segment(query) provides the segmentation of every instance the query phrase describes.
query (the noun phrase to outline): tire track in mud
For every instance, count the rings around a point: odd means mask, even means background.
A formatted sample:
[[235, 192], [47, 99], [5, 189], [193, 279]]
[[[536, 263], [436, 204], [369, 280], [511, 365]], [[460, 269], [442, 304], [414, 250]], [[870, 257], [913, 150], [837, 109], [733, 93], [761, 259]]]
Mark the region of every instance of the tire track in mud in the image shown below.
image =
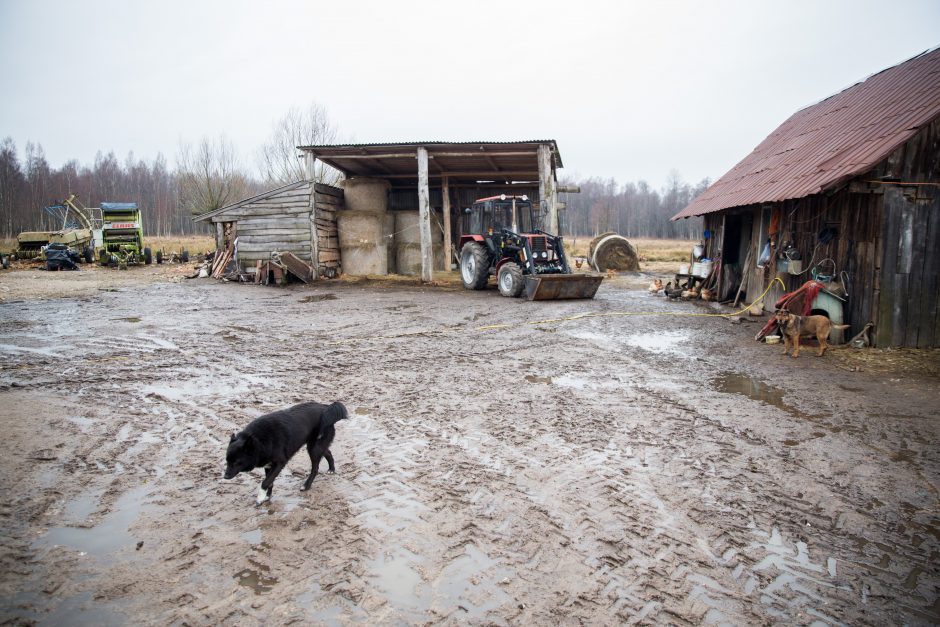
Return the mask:
[[[745, 455], [752, 465], [730, 485], [724, 485], [714, 494], [772, 497], [767, 503], [747, 502], [748, 519], [741, 520], [735, 528], [707, 541], [706, 549], [728, 565], [734, 580], [743, 580], [736, 593], [740, 598], [757, 597], [764, 611], [775, 620], [792, 617], [795, 610], [828, 622], [838, 623], [838, 618], [870, 599], [870, 585], [864, 582], [874, 574], [869, 570], [856, 571], [852, 560], [839, 551], [813, 561], [808, 557], [808, 545], [838, 546], [846, 544], [841, 536], [840, 507], [852, 510], [851, 497], [840, 490], [833, 494], [830, 481], [782, 452], [779, 460], [790, 475], [794, 468], [815, 478], [810, 486], [800, 486], [816, 493], [812, 502], [805, 499], [791, 487], [776, 482], [774, 472], [766, 466], [766, 451], [777, 447], [746, 429], [728, 428], [721, 419], [707, 418], [701, 408], [708, 405], [707, 399], [699, 398], [688, 402], [700, 402], [699, 409], [687, 408], [682, 401], [675, 403], [696, 421], [695, 436], [699, 441], [713, 437], [724, 453], [707, 461], [712, 468], [726, 457], [729, 442], [735, 455]], [[927, 569], [923, 554], [912, 554], [902, 546], [888, 550], [914, 566], [904, 583], [916, 582], [917, 574]], [[710, 504], [696, 518], [705, 524], [717, 505], [720, 511], [734, 511], [741, 503], [727, 501]], [[913, 615], [925, 619], [937, 610], [909, 608]], [[869, 517], [863, 524], [889, 531], [877, 519]], [[790, 528], [795, 538], [783, 536], [777, 526]], [[763, 468], [755, 468], [753, 460], [764, 456]], [[888, 594], [903, 596], [905, 592], [899, 587]], [[673, 433], [673, 438], [682, 439], [682, 433]], [[754, 473], [756, 481], [749, 480]]]
[[[76, 440], [71, 460], [63, 453], [47, 464], [65, 468], [55, 498], [2, 504], [10, 512], [34, 511], [39, 523], [56, 522], [64, 493], [97, 493], [91, 522], [119, 507], [122, 495], [144, 485], [146, 511], [132, 527], [147, 543], [106, 575], [91, 568], [86, 589], [164, 623], [250, 624], [304, 622], [509, 623], [601, 622], [695, 624], [706, 622], [892, 622], [900, 614], [915, 623], [936, 621], [937, 519], [917, 502], [896, 513], [832, 465], [819, 464], [812, 431], [825, 428], [749, 399], [730, 405], [727, 395], [687, 386], [690, 368], [728, 368], [729, 352], [695, 360], [686, 350], [692, 339], [711, 347], [702, 337], [669, 336], [665, 351], [643, 348], [656, 327], [611, 319], [582, 320], [575, 325], [518, 326], [494, 334], [473, 331], [482, 319], [524, 323], [533, 308], [490, 296], [390, 291], [374, 298], [338, 289], [339, 298], [312, 306], [289, 292], [266, 300], [271, 291], [242, 289], [245, 301], [229, 310], [229, 292], [213, 286], [192, 312], [163, 322], [90, 321], [92, 330], [106, 329], [117, 337], [97, 344], [64, 332], [77, 355], [93, 354], [94, 364], [69, 369], [61, 381], [45, 374], [55, 359], [14, 352], [0, 382], [24, 381], [24, 393], [67, 392], [81, 403], [80, 421], [56, 420], [53, 426]], [[318, 477], [309, 493], [298, 492], [307, 459], [299, 454], [276, 483], [274, 503], [262, 509], [250, 505], [259, 475], [219, 482], [227, 435], [261, 413], [301, 400], [339, 397], [352, 411], [333, 444], [339, 474]], [[859, 459], [854, 441], [868, 436], [852, 419], [850, 406], [826, 419], [840, 429], [825, 441]], [[459, 331], [389, 338], [389, 320], [373, 312], [410, 304], [421, 299], [420, 318], [396, 308], [397, 332], [463, 325]], [[42, 327], [33, 326], [25, 343], [44, 351]], [[79, 572], [81, 566], [61, 552], [64, 574]], [[552, 318], [578, 311], [567, 305], [553, 308]], [[453, 307], [474, 310], [455, 318]], [[782, 444], [791, 437], [803, 448]], [[132, 306], [115, 312], [133, 316]]]

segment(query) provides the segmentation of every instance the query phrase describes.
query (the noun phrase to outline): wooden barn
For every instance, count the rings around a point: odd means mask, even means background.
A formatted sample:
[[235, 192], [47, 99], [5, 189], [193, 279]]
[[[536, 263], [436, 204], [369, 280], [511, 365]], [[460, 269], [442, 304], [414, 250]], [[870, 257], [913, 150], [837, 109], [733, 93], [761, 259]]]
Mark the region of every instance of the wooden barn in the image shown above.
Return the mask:
[[272, 252], [290, 252], [311, 265], [317, 276], [334, 276], [339, 274], [341, 261], [337, 233], [337, 212], [344, 207], [344, 193], [342, 189], [305, 180], [292, 183], [198, 216], [195, 221], [209, 221], [215, 225], [217, 251], [223, 251], [230, 247], [234, 247], [236, 260], [242, 270], [253, 271], [257, 262], [270, 260]]
[[[940, 347], [940, 318], [938, 314], [940, 259], [940, 49], [934, 49], [883, 71], [791, 116], [747, 156], [672, 219], [704, 216], [706, 256], [720, 263], [719, 298], [731, 299], [742, 286], [749, 302], [759, 297], [778, 276], [790, 292], [814, 277], [826, 285], [825, 300], [813, 305], [832, 318], [842, 317], [855, 336], [869, 321], [875, 325], [872, 340], [875, 346]], [[775, 282], [762, 302], [770, 311], [783, 291]]]

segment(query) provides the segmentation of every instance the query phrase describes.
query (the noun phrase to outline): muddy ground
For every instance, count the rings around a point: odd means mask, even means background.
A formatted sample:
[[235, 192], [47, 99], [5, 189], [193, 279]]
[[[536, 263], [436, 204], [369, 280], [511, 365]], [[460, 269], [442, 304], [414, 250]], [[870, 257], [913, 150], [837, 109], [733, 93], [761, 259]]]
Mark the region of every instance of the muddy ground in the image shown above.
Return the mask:
[[[274, 288], [181, 279], [187, 269], [169, 267], [81, 275], [82, 286], [59, 298], [47, 281], [70, 281], [63, 273], [0, 273], [0, 422], [4, 434], [0, 460], [0, 622], [62, 624], [576, 624], [657, 623], [926, 624], [940, 621], [938, 352], [836, 350], [820, 359], [807, 350], [795, 361], [752, 339], [759, 325], [691, 315], [724, 311], [713, 305], [671, 302], [647, 294], [642, 274], [605, 282], [594, 301], [533, 303], [445, 286], [363, 281]], [[310, 399], [343, 402], [351, 409], [332, 446], [338, 473], [318, 476], [310, 492], [299, 492], [309, 462], [299, 453], [276, 483], [271, 504], [253, 506], [260, 473], [221, 480], [227, 437], [260, 413]]]

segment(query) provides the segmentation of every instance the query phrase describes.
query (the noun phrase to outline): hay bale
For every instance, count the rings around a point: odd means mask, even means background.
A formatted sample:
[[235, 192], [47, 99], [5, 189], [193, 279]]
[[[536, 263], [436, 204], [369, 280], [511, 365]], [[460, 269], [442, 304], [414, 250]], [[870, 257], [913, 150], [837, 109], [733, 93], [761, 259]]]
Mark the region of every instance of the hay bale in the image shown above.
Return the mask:
[[625, 238], [614, 232], [608, 232], [598, 236], [591, 241], [588, 254], [588, 261], [596, 272], [604, 272], [608, 270], [623, 271], [639, 271], [639, 261], [635, 247]]
[[387, 211], [388, 203], [388, 192], [390, 185], [387, 180], [364, 177], [354, 177], [343, 181], [345, 209], [367, 213], [379, 213], [383, 214]]

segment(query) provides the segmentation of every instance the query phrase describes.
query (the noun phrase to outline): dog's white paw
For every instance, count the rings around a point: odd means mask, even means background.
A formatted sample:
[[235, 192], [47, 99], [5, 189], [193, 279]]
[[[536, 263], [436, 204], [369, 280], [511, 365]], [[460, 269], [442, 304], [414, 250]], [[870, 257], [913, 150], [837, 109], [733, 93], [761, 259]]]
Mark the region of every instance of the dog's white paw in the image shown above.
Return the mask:
[[325, 472], [327, 473], [325, 474], [336, 474], [335, 470], [329, 470]]
[[266, 490], [262, 487], [259, 486], [259, 488], [256, 500], [256, 504], [259, 505], [263, 504], [265, 501], [270, 500]]

